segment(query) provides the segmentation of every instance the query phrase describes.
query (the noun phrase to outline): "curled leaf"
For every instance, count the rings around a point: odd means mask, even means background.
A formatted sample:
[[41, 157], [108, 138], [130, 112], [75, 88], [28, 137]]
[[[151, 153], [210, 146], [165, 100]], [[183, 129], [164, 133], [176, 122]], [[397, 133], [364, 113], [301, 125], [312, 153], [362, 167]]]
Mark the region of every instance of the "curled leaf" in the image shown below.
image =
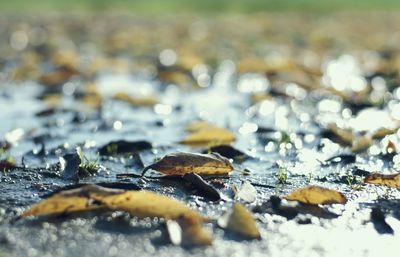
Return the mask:
[[400, 173], [396, 173], [396, 174], [387, 175], [381, 174], [372, 174], [365, 177], [364, 180], [365, 183], [381, 185], [384, 185], [390, 187], [396, 188], [400, 188]]
[[61, 191], [38, 203], [33, 206], [24, 212], [21, 217], [35, 216], [52, 215], [71, 213], [93, 210], [103, 208], [107, 208], [105, 204], [101, 202], [95, 201], [93, 197], [99, 198], [100, 196], [119, 194], [125, 191], [121, 190], [111, 189], [93, 185], [85, 185], [85, 186], [78, 188], [62, 191]]
[[142, 218], [147, 217], [155, 217], [169, 219], [176, 219], [184, 217], [189, 219], [195, 219], [201, 222], [207, 220], [201, 214], [193, 210], [177, 200], [156, 193], [144, 191], [128, 191], [117, 189], [106, 188], [99, 186], [89, 184], [81, 187], [58, 192], [45, 199], [24, 212], [20, 217], [50, 215], [70, 213], [100, 209], [122, 210], [127, 212], [134, 216]]
[[199, 213], [186, 206], [186, 205], [177, 200], [173, 199], [169, 197], [146, 191], [126, 191], [119, 194], [115, 194], [96, 197], [94, 199], [103, 203], [111, 209], [122, 210], [140, 218], [151, 217], [155, 217], [169, 219], [177, 219], [181, 217], [188, 217], [198, 219], [200, 222], [206, 219]]
[[214, 125], [204, 121], [197, 121], [189, 124], [186, 129], [186, 130], [191, 133], [178, 143], [184, 144], [193, 145], [197, 146], [208, 145], [212, 143], [229, 143], [235, 141], [235, 135], [230, 131], [224, 128], [218, 127]]
[[226, 174], [233, 170], [233, 167], [229, 160], [223, 157], [216, 153], [206, 154], [191, 153], [177, 152], [165, 156], [161, 159], [153, 164], [149, 165], [143, 170], [142, 175], [144, 175], [147, 170], [152, 169], [156, 170], [166, 175], [181, 175], [192, 172], [201, 175]]
[[[231, 212], [228, 217], [228, 221], [219, 220], [218, 224], [222, 227], [228, 230], [250, 239], [260, 239], [261, 237], [260, 233], [257, 227], [257, 225], [253, 217], [253, 216], [247, 208], [241, 204], [235, 203]], [[223, 216], [221, 219], [227, 218]]]
[[301, 188], [294, 191], [285, 197], [286, 200], [290, 200], [302, 202], [308, 204], [334, 204], [336, 203], [341, 204], [345, 204], [347, 201], [346, 197], [341, 193], [337, 191], [325, 188], [318, 186], [310, 186]]
[[221, 196], [219, 192], [210, 184], [205, 181], [198, 175], [194, 173], [187, 173], [182, 176], [182, 178], [186, 181], [187, 181], [194, 187], [200, 191], [204, 197], [212, 201], [217, 201], [221, 199]]

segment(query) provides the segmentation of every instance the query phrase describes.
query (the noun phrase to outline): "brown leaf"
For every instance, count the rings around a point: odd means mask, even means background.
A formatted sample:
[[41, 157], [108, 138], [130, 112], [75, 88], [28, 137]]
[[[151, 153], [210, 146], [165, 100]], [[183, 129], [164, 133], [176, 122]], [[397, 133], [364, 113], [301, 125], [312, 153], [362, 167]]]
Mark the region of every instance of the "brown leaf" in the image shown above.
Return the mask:
[[381, 128], [380, 128], [374, 132], [373, 133], [372, 137], [374, 138], [372, 139], [379, 139], [383, 138], [388, 135], [396, 133], [396, 129], [389, 128], [383, 127]]
[[335, 124], [329, 124], [328, 129], [331, 132], [337, 137], [342, 144], [351, 146], [353, 143], [354, 136], [352, 130], [348, 129], [344, 129], [339, 127]]
[[228, 130], [224, 128], [218, 127], [214, 125], [204, 121], [196, 121], [188, 124], [185, 130], [191, 133], [178, 143], [191, 145], [196, 146], [205, 146], [211, 144], [232, 143], [235, 139], [235, 134]]
[[182, 176], [184, 180], [188, 182], [202, 194], [207, 200], [216, 201], [217, 201], [221, 200], [221, 196], [219, 192], [212, 185], [205, 181], [204, 181], [202, 177], [195, 173], [187, 173]]
[[334, 204], [336, 203], [341, 204], [345, 204], [347, 201], [346, 197], [341, 193], [337, 191], [325, 188], [318, 186], [310, 186], [301, 188], [294, 191], [285, 197], [285, 199], [290, 200], [302, 202], [308, 204]]
[[371, 184], [384, 185], [389, 187], [400, 188], [400, 173], [396, 173], [396, 174], [387, 175], [381, 174], [372, 174], [364, 178], [364, 182], [367, 183]]
[[111, 209], [126, 211], [132, 215], [142, 218], [149, 217], [155, 217], [169, 219], [177, 219], [181, 217], [190, 217], [202, 221], [206, 219], [199, 213], [191, 209], [181, 202], [172, 198], [151, 192], [145, 191], [126, 191], [119, 194], [116, 194], [95, 196], [94, 199], [103, 203]]
[[[257, 227], [257, 225], [252, 214], [248, 211], [246, 207], [238, 203], [234, 203], [233, 208], [229, 215], [221, 217], [218, 221], [219, 226], [226, 229], [236, 233], [247, 238], [252, 239], [260, 239], [261, 237], [260, 233]], [[223, 220], [227, 218], [227, 221]]]
[[147, 96], [137, 97], [131, 96], [127, 94], [122, 92], [117, 92], [113, 97], [114, 99], [128, 103], [134, 106], [148, 106], [150, 107], [155, 105], [160, 102], [159, 101], [155, 96]]
[[202, 221], [198, 219], [193, 216], [183, 216], [179, 218], [178, 217], [178, 222], [181, 228], [182, 228], [184, 241], [182, 242], [185, 246], [186, 245], [207, 246], [212, 244], [212, 236], [210, 232], [205, 229], [202, 225]]
[[156, 170], [166, 175], [181, 175], [192, 172], [201, 175], [226, 174], [233, 170], [233, 167], [229, 160], [223, 157], [216, 153], [207, 154], [189, 153], [181, 152], [177, 152], [165, 156], [161, 159], [155, 163], [147, 167], [143, 170], [142, 175], [144, 175], [147, 170], [152, 169]]
[[89, 211], [102, 208], [116, 210], [122, 210], [140, 218], [149, 217], [156, 217], [168, 219], [176, 219], [182, 217], [189, 217], [202, 221], [206, 220], [201, 214], [191, 209], [184, 204], [176, 200], [166, 196], [160, 195], [156, 193], [144, 191], [128, 191], [117, 189], [112, 189], [94, 185], [86, 185], [79, 188], [72, 189], [59, 192], [40, 202], [24, 212], [21, 217], [48, 215], [79, 212], [82, 211]]
[[352, 148], [350, 149], [354, 152], [361, 152], [364, 150], [365, 150], [371, 146], [373, 142], [372, 136], [369, 134], [364, 134], [366, 135], [359, 136], [354, 138], [352, 144]]

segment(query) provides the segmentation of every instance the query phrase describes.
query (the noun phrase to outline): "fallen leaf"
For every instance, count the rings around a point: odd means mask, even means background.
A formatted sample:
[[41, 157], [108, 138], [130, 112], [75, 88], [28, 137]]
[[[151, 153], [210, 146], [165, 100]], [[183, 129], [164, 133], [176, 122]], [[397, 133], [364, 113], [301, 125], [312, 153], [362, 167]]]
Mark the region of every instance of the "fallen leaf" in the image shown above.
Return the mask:
[[123, 190], [113, 189], [104, 188], [99, 186], [93, 185], [86, 185], [82, 187], [69, 190], [62, 191], [53, 195], [50, 197], [34, 205], [23, 213], [21, 217], [35, 216], [52, 215], [69, 213], [73, 213], [83, 211], [88, 211], [103, 208], [107, 208], [107, 206], [103, 203], [96, 201], [92, 198], [94, 195], [101, 196], [107, 195], [120, 194], [124, 192]]
[[327, 159], [321, 163], [322, 168], [323, 167], [339, 165], [345, 165], [355, 163], [356, 159], [356, 155], [352, 154], [339, 154], [341, 155], [336, 155], [332, 157]]
[[334, 204], [336, 203], [341, 204], [345, 204], [347, 201], [346, 197], [341, 193], [337, 191], [325, 188], [318, 186], [310, 186], [301, 188], [294, 191], [285, 197], [286, 200], [290, 200], [302, 202], [308, 204]]
[[204, 246], [211, 245], [212, 243], [212, 236], [210, 232], [203, 228], [202, 221], [193, 216], [182, 216], [177, 219], [179, 224], [182, 229], [183, 233], [183, 237], [184, 239], [182, 243], [184, 245], [189, 245]]
[[99, 154], [102, 155], [112, 155], [130, 153], [135, 153], [140, 151], [152, 149], [153, 146], [150, 142], [142, 140], [136, 141], [116, 140], [118, 141], [112, 141], [106, 144], [99, 148]]
[[328, 131], [332, 133], [338, 140], [341, 143], [345, 145], [352, 145], [354, 137], [352, 130], [348, 129], [344, 129], [339, 127], [335, 124], [332, 124], [328, 125]]
[[178, 143], [191, 145], [196, 146], [201, 146], [218, 143], [231, 143], [236, 139], [235, 134], [228, 130], [224, 128], [218, 127], [214, 125], [204, 121], [196, 121], [188, 124], [186, 131], [191, 133]]
[[389, 128], [383, 127], [381, 128], [380, 128], [373, 132], [373, 136], [372, 134], [373, 139], [379, 139], [383, 138], [388, 135], [396, 133], [396, 129]]
[[389, 187], [400, 188], [400, 173], [396, 173], [396, 174], [387, 175], [381, 174], [372, 174], [365, 177], [364, 180], [365, 183], [381, 185], [384, 185]]
[[155, 105], [160, 102], [159, 101], [155, 96], [144, 96], [138, 97], [131, 96], [127, 94], [122, 92], [118, 92], [112, 97], [116, 100], [122, 101], [130, 104], [134, 106], [142, 106], [146, 107], [146, 106], [150, 107]]
[[371, 135], [369, 134], [364, 134], [366, 135], [359, 136], [354, 138], [352, 144], [351, 150], [356, 153], [359, 152], [363, 152], [361, 151], [365, 150], [370, 147], [373, 143], [373, 139]]
[[233, 147], [229, 145], [217, 145], [209, 148], [209, 151], [212, 152], [218, 153], [223, 156], [229, 159], [233, 159], [234, 161], [241, 162], [248, 158], [248, 155], [241, 151], [236, 149]]
[[117, 189], [113, 189], [89, 184], [78, 188], [62, 191], [55, 194], [33, 206], [22, 214], [21, 217], [49, 215], [80, 212], [81, 211], [89, 211], [102, 208], [116, 210], [122, 210], [140, 218], [151, 217], [155, 217], [169, 219], [176, 219], [185, 217], [203, 222], [207, 219], [201, 214], [193, 210], [177, 200], [156, 193], [145, 191], [128, 191]]
[[194, 187], [200, 191], [204, 197], [212, 201], [218, 201], [222, 198], [221, 197], [220, 193], [210, 184], [205, 181], [198, 175], [194, 173], [187, 173], [182, 176], [182, 178], [186, 181], [187, 181]]
[[98, 93], [88, 93], [90, 94], [86, 94], [81, 97], [80, 98], [81, 101], [86, 105], [92, 108], [99, 108], [102, 106], [103, 102], [103, 97]]
[[146, 191], [126, 191], [119, 194], [117, 194], [94, 196], [94, 200], [100, 201], [110, 208], [117, 210], [122, 210], [127, 212], [134, 216], [141, 218], [150, 217], [155, 217], [169, 219], [177, 219], [181, 217], [194, 218], [204, 222], [205, 218], [201, 214], [191, 209], [181, 202], [172, 198], [155, 193]]
[[223, 157], [216, 153], [206, 154], [191, 153], [179, 152], [176, 153], [168, 154], [158, 161], [148, 166], [143, 170], [142, 175], [144, 175], [147, 170], [152, 169], [160, 172], [166, 175], [181, 175], [192, 172], [200, 175], [227, 174], [234, 169], [229, 160]]
[[253, 216], [247, 208], [241, 204], [238, 203], [234, 203], [233, 207], [230, 213], [226, 215], [221, 217], [218, 221], [218, 225], [228, 230], [250, 239], [260, 239], [261, 237], [260, 233], [257, 227], [257, 225], [253, 217]]
[[253, 210], [253, 212], [274, 214], [282, 216], [290, 220], [295, 218], [299, 214], [309, 214], [319, 218], [330, 219], [336, 218], [340, 216], [323, 208], [318, 205], [314, 205], [293, 201], [288, 201], [277, 196], [271, 196], [269, 200], [257, 206]]
[[68, 190], [70, 190], [84, 187], [85, 186], [92, 185], [99, 186], [105, 188], [113, 189], [130, 190], [141, 190], [142, 188], [137, 185], [133, 183], [127, 182], [100, 182], [95, 184], [89, 183], [82, 183], [72, 184], [59, 188], [54, 191], [43, 196], [41, 197], [46, 198], [48, 198], [58, 193]]
[[67, 68], [63, 68], [52, 72], [41, 75], [39, 79], [39, 83], [46, 86], [56, 86], [66, 82], [74, 76], [78, 75], [80, 73], [75, 70]]

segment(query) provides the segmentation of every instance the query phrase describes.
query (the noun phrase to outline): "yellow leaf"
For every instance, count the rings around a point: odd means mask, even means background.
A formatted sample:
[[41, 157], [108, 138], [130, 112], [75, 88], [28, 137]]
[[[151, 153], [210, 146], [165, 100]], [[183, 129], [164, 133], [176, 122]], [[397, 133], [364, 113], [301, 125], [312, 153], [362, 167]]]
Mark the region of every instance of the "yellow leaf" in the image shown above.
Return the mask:
[[238, 203], [234, 203], [232, 211], [228, 219], [226, 229], [232, 231], [250, 239], [260, 239], [261, 237], [260, 233], [257, 227], [257, 225], [252, 214], [248, 211], [246, 207]]
[[113, 97], [114, 99], [128, 103], [134, 106], [153, 106], [160, 102], [159, 101], [155, 96], [150, 96], [134, 97], [122, 92], [117, 92]]
[[372, 134], [373, 139], [378, 139], [383, 138], [388, 135], [393, 134], [396, 132], [396, 129], [389, 128], [384, 127], [377, 129], [373, 134], [373, 136]]
[[24, 212], [20, 217], [36, 216], [47, 215], [51, 215], [93, 210], [95, 209], [106, 208], [106, 205], [99, 202], [93, 201], [93, 195], [100, 196], [106, 194], [118, 194], [124, 191], [121, 190], [109, 189], [93, 185], [88, 185], [75, 189], [67, 190], [59, 192], [48, 198], [34, 205], [29, 209]]
[[396, 174], [387, 175], [381, 174], [373, 174], [365, 177], [364, 180], [365, 183], [381, 185], [384, 185], [389, 187], [400, 188], [400, 173], [396, 173]]
[[353, 152], [360, 152], [368, 148], [372, 145], [373, 141], [372, 137], [370, 134], [366, 134], [355, 138], [354, 139], [352, 143], [352, 148], [351, 148]]
[[290, 193], [285, 199], [290, 200], [302, 202], [308, 204], [336, 204], [334, 203], [343, 204], [347, 202], [346, 197], [341, 193], [337, 191], [325, 188], [318, 186], [309, 186], [307, 187], [298, 189]]
[[165, 156], [157, 162], [147, 167], [143, 170], [142, 175], [144, 175], [147, 170], [151, 169], [156, 170], [166, 175], [181, 175], [192, 172], [201, 175], [227, 174], [234, 169], [232, 165], [227, 158], [223, 157], [217, 153], [205, 154], [191, 153], [177, 152]]
[[253, 104], [258, 103], [264, 101], [269, 101], [274, 98], [270, 95], [270, 94], [266, 92], [261, 92], [263, 93], [255, 93], [251, 95], [251, 100]]
[[210, 232], [205, 229], [202, 225], [202, 221], [192, 216], [185, 216], [178, 219], [178, 222], [182, 229], [183, 233], [183, 237], [185, 241], [184, 243], [191, 245], [195, 245], [202, 246], [211, 245], [212, 243], [212, 236]]
[[199, 213], [193, 210], [181, 202], [166, 196], [151, 192], [143, 191], [127, 191], [120, 194], [116, 194], [107, 196], [95, 196], [94, 199], [107, 205], [109, 208], [117, 210], [122, 210], [127, 212], [134, 216], [142, 218], [149, 217], [155, 217], [169, 219], [177, 219], [181, 217], [190, 217], [202, 221], [206, 219]]
[[189, 123], [186, 127], [186, 131], [191, 132], [196, 132], [200, 130], [216, 127], [208, 122], [199, 120], [200, 121], [194, 121]]
[[194, 121], [196, 122], [189, 123], [186, 130], [191, 133], [178, 143], [184, 144], [200, 146], [208, 145], [212, 143], [232, 143], [235, 139], [235, 134], [228, 130], [224, 128], [218, 127], [207, 122], [203, 121]]

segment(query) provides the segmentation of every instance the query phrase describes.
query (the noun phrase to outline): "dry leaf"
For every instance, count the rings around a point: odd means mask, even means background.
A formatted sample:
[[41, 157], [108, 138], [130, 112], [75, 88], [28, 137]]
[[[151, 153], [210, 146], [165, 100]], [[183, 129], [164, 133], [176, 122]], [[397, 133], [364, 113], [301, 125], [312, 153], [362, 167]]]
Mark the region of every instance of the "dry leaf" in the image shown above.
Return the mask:
[[191, 133], [178, 143], [191, 145], [200, 146], [208, 145], [212, 143], [232, 143], [235, 139], [235, 135], [230, 131], [224, 128], [218, 127], [214, 125], [204, 121], [194, 121], [196, 122], [189, 123], [186, 130]]
[[227, 174], [234, 169], [229, 160], [216, 153], [206, 154], [191, 153], [177, 152], [165, 156], [154, 164], [148, 166], [143, 170], [142, 175], [144, 175], [147, 170], [151, 169], [156, 170], [166, 175], [181, 175], [192, 172], [200, 175], [204, 175]]
[[337, 203], [341, 204], [345, 204], [347, 201], [346, 197], [341, 193], [337, 191], [325, 188], [318, 186], [310, 186], [301, 188], [294, 191], [285, 197], [284, 199], [297, 201], [302, 202], [308, 204], [333, 204]]
[[112, 97], [115, 99], [121, 101], [126, 102], [134, 106], [150, 106], [150, 107], [155, 105], [160, 102], [159, 101], [155, 96], [150, 96], [134, 97], [122, 92], [118, 92]]
[[400, 188], [400, 173], [396, 173], [396, 174], [387, 175], [381, 174], [372, 174], [364, 178], [364, 182], [367, 183], [371, 184], [384, 185], [389, 187]]
[[48, 73], [42, 74], [39, 78], [40, 85], [41, 84], [47, 86], [56, 86], [66, 82], [74, 76], [78, 75], [79, 74], [76, 70], [68, 69], [64, 68], [64, 69], [59, 70]]
[[332, 124], [328, 125], [328, 130], [333, 133], [336, 137], [338, 137], [343, 144], [348, 145], [352, 145], [353, 143], [354, 136], [352, 130], [348, 129], [344, 129], [339, 127], [335, 124]]
[[82, 211], [88, 211], [103, 208], [126, 211], [133, 215], [141, 218], [148, 217], [156, 217], [168, 219], [176, 219], [182, 217], [188, 217], [202, 221], [206, 220], [201, 214], [191, 209], [184, 204], [174, 199], [156, 193], [143, 191], [128, 191], [117, 189], [112, 189], [94, 185], [86, 185], [79, 188], [59, 192], [40, 202], [24, 212], [21, 216], [22, 217], [48, 215], [68, 213], [72, 213]]
[[186, 216], [178, 218], [178, 222], [181, 228], [182, 228], [184, 241], [183, 244], [188, 245], [193, 245], [202, 246], [211, 245], [212, 243], [212, 236], [210, 232], [203, 228], [202, 223], [202, 221], [193, 216]]
[[110, 195], [119, 194], [125, 191], [121, 190], [115, 189], [110, 189], [93, 185], [85, 185], [85, 186], [78, 188], [59, 192], [33, 206], [22, 214], [21, 217], [35, 216], [50, 215], [60, 214], [94, 210], [95, 209], [106, 208], [106, 205], [98, 201], [94, 201], [94, 197], [99, 198], [106, 195]]
[[[261, 237], [260, 233], [257, 227], [257, 225], [253, 217], [253, 216], [247, 208], [241, 204], [235, 203], [231, 212], [228, 216], [223, 217], [217, 222], [220, 226], [245, 237], [251, 239], [260, 239]], [[222, 219], [227, 219], [227, 222]]]
[[155, 217], [169, 219], [176, 219], [182, 217], [194, 218], [202, 221], [206, 219], [200, 214], [179, 201], [166, 196], [160, 195], [152, 192], [142, 191], [126, 191], [119, 194], [113, 194], [108, 196], [100, 195], [99, 197], [95, 196], [94, 199], [107, 205], [109, 208], [117, 210], [122, 210], [140, 218], [151, 217]]
[[368, 148], [372, 145], [373, 141], [372, 137], [370, 134], [366, 134], [361, 136], [353, 138], [352, 146], [351, 150], [354, 152], [360, 152]]
[[218, 201], [221, 200], [221, 196], [217, 189], [209, 183], [205, 181], [204, 181], [202, 177], [195, 173], [187, 173], [182, 176], [184, 180], [188, 182], [195, 188], [208, 200], [214, 201]]
[[374, 140], [375, 139], [379, 139], [383, 138], [388, 135], [396, 133], [396, 129], [389, 128], [383, 127], [381, 128], [380, 128], [374, 132], [372, 136]]
[[[211, 234], [202, 227], [203, 222], [207, 220], [203, 215], [193, 210], [182, 203], [172, 198], [151, 192], [141, 191], [126, 191], [118, 189], [111, 189], [93, 185], [86, 185], [82, 187], [59, 192], [40, 202], [24, 212], [20, 217], [51, 215], [89, 211], [97, 209], [120, 210], [125, 211], [140, 218], [151, 217], [163, 218], [167, 220], [167, 228], [169, 219], [176, 220], [182, 228], [183, 234], [186, 242], [195, 245], [210, 245], [212, 242]], [[172, 243], [180, 243], [182, 237], [175, 233], [172, 239]]]

